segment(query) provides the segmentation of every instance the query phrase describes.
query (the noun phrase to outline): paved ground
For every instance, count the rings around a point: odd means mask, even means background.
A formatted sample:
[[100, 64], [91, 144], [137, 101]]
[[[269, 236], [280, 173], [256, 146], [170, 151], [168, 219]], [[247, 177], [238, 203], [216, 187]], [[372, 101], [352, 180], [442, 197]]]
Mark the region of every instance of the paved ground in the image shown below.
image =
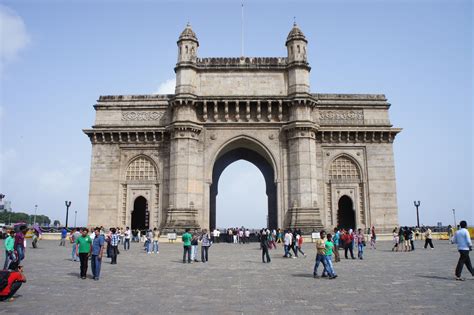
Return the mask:
[[[472, 315], [474, 286], [474, 279], [465, 270], [466, 282], [454, 281], [453, 271], [458, 257], [454, 247], [446, 241], [435, 242], [435, 250], [418, 250], [407, 253], [391, 253], [389, 242], [379, 243], [376, 251], [366, 250], [365, 260], [344, 260], [334, 266], [339, 277], [334, 280], [312, 278], [314, 251], [312, 244], [305, 244], [304, 249], [309, 254], [307, 258], [289, 259], [282, 258], [281, 245], [277, 251], [271, 251], [272, 264], [262, 264], [257, 244], [244, 245], [216, 244], [210, 248], [210, 263], [181, 264], [181, 246], [177, 244], [161, 244], [160, 255], [147, 255], [141, 251], [142, 246], [132, 242], [132, 249], [127, 252], [122, 251], [118, 258], [118, 265], [110, 265], [106, 258], [100, 281], [78, 279], [79, 263], [70, 261], [70, 248], [59, 248], [56, 241], [41, 241], [37, 250], [28, 249], [24, 265], [28, 281], [21, 289], [17, 301], [0, 303], [0, 314], [191, 314], [215, 313], [232, 314], [283, 313], [357, 313], [450, 314], [456, 312]], [[2, 262], [4, 250], [2, 245]]]

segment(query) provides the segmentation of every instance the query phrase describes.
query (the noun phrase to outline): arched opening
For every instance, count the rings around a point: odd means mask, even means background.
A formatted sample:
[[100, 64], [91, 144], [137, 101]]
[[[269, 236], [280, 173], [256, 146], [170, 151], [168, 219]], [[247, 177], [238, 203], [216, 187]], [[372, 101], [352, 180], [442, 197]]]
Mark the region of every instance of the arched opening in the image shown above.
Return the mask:
[[338, 224], [339, 228], [350, 229], [354, 229], [356, 228], [355, 219], [355, 213], [352, 200], [349, 196], [345, 195], [339, 199], [338, 206], [338, 210], [337, 214], [338, 218]]
[[268, 216], [267, 214], [268, 227], [273, 228], [277, 228], [278, 223], [277, 212], [277, 194], [275, 180], [275, 173], [273, 168], [269, 161], [256, 151], [246, 148], [249, 146], [243, 147], [236, 147], [234, 143], [233, 148], [227, 151], [218, 157], [214, 164], [212, 176], [212, 183], [210, 187], [210, 228], [212, 229], [216, 228], [216, 199], [218, 192], [218, 185], [220, 176], [226, 167], [236, 161], [241, 160], [245, 160], [255, 165], [261, 172], [265, 180], [267, 200], [267, 204]]
[[140, 230], [144, 230], [149, 228], [148, 218], [149, 214], [148, 209], [148, 204], [147, 199], [142, 196], [140, 196], [135, 199], [134, 203], [134, 207], [132, 212], [131, 225], [132, 230], [136, 229]]
[[267, 226], [267, 201], [265, 180], [260, 170], [253, 164], [244, 160], [240, 160], [234, 162], [226, 167], [219, 179], [218, 188], [219, 193], [216, 200], [216, 208], [219, 209], [216, 213], [216, 228], [240, 227], [243, 226], [247, 228], [261, 228]]

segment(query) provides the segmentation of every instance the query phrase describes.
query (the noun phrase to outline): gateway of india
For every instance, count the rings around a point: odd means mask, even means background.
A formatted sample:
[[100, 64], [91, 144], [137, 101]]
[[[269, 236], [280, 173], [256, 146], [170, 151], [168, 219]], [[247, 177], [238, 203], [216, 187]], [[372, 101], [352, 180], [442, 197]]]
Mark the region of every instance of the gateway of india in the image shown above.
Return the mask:
[[390, 105], [384, 94], [330, 94], [312, 93], [309, 84], [310, 67], [307, 60], [307, 38], [295, 23], [286, 39], [287, 57], [199, 58], [198, 54], [199, 42], [189, 23], [177, 40], [178, 52], [175, 93], [164, 95], [123, 95], [101, 96], [95, 105], [96, 117], [94, 127], [84, 130], [92, 144], [88, 226], [129, 226], [133, 229], [157, 228], [167, 231], [199, 228], [216, 229], [216, 200], [220, 175], [229, 164], [241, 159], [247, 160], [259, 168], [265, 178], [268, 201], [268, 227], [273, 228], [300, 228], [305, 232], [325, 228], [366, 228], [374, 225], [380, 230], [386, 231], [398, 225], [398, 212], [393, 147], [394, 138], [402, 129], [393, 128], [388, 115]]

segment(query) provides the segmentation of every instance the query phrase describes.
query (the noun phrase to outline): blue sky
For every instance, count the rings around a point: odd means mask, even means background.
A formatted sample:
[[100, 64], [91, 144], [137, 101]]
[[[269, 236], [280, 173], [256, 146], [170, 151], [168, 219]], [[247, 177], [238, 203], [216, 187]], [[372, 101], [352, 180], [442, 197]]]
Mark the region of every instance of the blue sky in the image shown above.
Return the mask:
[[[72, 200], [72, 210], [78, 210], [78, 224], [86, 224], [88, 187], [91, 145], [81, 130], [90, 127], [94, 120], [93, 104], [101, 94], [148, 94], [169, 89], [177, 54], [176, 40], [186, 23], [190, 21], [200, 41], [199, 56], [240, 56], [240, 1], [44, 1], [2, 0], [0, 8], [0, 89], [1, 148], [0, 189], [12, 203], [14, 210], [32, 212], [36, 203], [39, 211], [63, 222], [65, 215], [64, 200]], [[414, 224], [416, 219], [413, 200], [421, 200], [421, 222], [426, 224], [453, 223], [452, 209], [456, 208], [456, 217], [473, 221], [473, 140], [472, 21], [473, 9], [471, 1], [253, 1], [245, 4], [245, 56], [286, 56], [285, 40], [295, 17], [310, 43], [308, 55], [311, 66], [311, 88], [313, 92], [364, 93], [385, 93], [392, 105], [390, 112], [392, 123], [404, 129], [394, 142], [400, 224]], [[265, 202], [263, 177], [256, 168], [245, 162], [237, 162], [224, 171], [220, 181], [217, 216], [219, 225], [262, 225], [265, 221]], [[239, 223], [238, 218], [249, 218], [252, 212], [255, 219]]]

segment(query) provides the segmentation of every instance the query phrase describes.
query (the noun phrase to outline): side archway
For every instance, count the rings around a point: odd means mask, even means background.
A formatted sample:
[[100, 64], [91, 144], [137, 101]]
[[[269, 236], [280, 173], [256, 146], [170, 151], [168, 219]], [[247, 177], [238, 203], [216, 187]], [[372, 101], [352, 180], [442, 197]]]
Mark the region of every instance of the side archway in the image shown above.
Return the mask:
[[131, 226], [132, 230], [136, 229], [141, 230], [145, 230], [149, 228], [149, 219], [148, 202], [146, 198], [142, 196], [138, 196], [135, 200], [134, 202], [134, 206], [132, 211], [131, 220]]
[[339, 199], [338, 203], [337, 220], [339, 228], [343, 228], [347, 230], [350, 229], [355, 229], [356, 225], [355, 212], [352, 199], [348, 195], [344, 195]]

